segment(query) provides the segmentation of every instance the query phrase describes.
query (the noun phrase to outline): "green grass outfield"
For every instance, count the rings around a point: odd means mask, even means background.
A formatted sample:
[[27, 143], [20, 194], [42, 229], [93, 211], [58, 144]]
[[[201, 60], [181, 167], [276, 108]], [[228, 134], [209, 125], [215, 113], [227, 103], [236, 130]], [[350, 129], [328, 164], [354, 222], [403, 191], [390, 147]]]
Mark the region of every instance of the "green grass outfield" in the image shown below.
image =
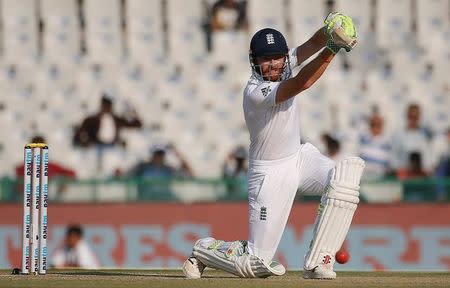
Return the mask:
[[0, 287], [28, 287], [63, 288], [74, 287], [79, 288], [90, 287], [94, 288], [137, 287], [235, 287], [243, 288], [250, 287], [295, 287], [299, 288], [314, 287], [361, 287], [365, 288], [372, 287], [450, 287], [450, 273], [380, 272], [338, 272], [337, 280], [306, 280], [301, 277], [301, 273], [292, 271], [281, 277], [273, 277], [265, 279], [241, 279], [222, 272], [211, 270], [205, 271], [204, 278], [195, 280], [185, 279], [181, 271], [177, 270], [50, 270], [46, 276], [17, 275], [11, 275], [11, 270], [0, 270]]

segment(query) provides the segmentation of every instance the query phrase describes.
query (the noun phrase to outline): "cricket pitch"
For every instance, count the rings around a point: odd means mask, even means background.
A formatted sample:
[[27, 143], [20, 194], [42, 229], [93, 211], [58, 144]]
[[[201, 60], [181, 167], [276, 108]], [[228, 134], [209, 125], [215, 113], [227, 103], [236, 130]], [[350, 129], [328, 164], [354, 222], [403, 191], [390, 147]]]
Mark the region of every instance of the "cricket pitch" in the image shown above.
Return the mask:
[[303, 287], [362, 287], [366, 288], [373, 287], [450, 287], [450, 273], [416, 272], [338, 272], [338, 278], [334, 280], [306, 280], [301, 277], [301, 272], [295, 271], [290, 271], [281, 277], [272, 277], [265, 279], [241, 279], [229, 274], [213, 270], [206, 270], [202, 279], [191, 280], [185, 279], [181, 270], [57, 270], [51, 269], [45, 276], [21, 275], [11, 275], [11, 270], [0, 270], [0, 287], [24, 287], [61, 288], [78, 287], [90, 288], [157, 287], [237, 287], [241, 288], [254, 287]]

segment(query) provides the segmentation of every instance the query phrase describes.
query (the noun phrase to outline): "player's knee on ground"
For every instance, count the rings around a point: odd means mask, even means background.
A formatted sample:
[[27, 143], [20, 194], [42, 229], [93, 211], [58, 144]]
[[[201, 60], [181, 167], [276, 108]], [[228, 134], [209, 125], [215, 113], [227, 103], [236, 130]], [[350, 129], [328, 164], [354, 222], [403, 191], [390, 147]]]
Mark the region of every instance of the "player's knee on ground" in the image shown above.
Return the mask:
[[[225, 242], [225, 241], [216, 240], [214, 241], [198, 241], [194, 247], [193, 254], [197, 259], [208, 267], [221, 270], [233, 274], [242, 278], [265, 278], [271, 276], [280, 276], [285, 274], [285, 268], [280, 264], [274, 261], [266, 263], [257, 257], [248, 253], [246, 247], [246, 241]], [[211, 245], [206, 246], [207, 242]]]

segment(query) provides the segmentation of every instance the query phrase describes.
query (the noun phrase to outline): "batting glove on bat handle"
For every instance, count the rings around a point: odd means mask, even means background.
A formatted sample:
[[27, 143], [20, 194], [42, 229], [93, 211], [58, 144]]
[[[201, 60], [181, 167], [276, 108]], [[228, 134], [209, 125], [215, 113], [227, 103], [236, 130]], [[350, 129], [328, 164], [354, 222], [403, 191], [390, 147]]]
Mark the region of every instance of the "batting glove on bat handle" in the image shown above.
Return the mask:
[[327, 45], [326, 46], [333, 54], [337, 54], [343, 47], [334, 43], [332, 39], [328, 39], [327, 41]]
[[324, 21], [325, 26], [326, 30], [325, 33], [328, 35], [330, 35], [332, 31], [333, 27], [337, 21], [343, 17], [344, 17], [344, 15], [338, 12], [332, 12], [330, 13], [329, 13]]
[[327, 46], [333, 53], [337, 53], [342, 47], [348, 52], [352, 50], [356, 46], [357, 42], [357, 34], [356, 29], [351, 18], [345, 15], [335, 12], [328, 15], [324, 22], [326, 26], [325, 27], [325, 32], [328, 37]]

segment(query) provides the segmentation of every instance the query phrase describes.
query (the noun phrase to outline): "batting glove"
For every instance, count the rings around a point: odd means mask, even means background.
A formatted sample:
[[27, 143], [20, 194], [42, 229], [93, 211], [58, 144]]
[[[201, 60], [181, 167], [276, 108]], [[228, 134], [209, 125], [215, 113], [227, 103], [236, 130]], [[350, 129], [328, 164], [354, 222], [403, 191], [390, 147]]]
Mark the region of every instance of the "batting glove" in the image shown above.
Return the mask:
[[357, 42], [357, 35], [356, 28], [353, 23], [352, 19], [350, 17], [337, 12], [331, 12], [326, 18], [324, 22], [325, 24], [325, 33], [328, 35], [327, 48], [331, 50], [335, 55], [342, 47], [348, 52], [352, 50], [356, 46]]

